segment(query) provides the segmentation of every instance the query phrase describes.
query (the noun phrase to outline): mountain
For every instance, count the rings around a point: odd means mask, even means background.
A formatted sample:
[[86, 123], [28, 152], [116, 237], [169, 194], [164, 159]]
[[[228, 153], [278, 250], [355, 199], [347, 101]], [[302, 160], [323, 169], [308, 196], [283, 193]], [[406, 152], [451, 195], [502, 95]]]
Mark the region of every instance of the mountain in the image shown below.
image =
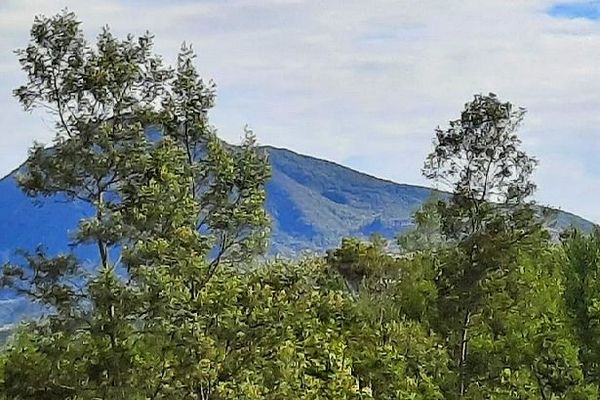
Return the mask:
[[[273, 219], [273, 231], [270, 253], [291, 255], [303, 251], [321, 251], [338, 245], [341, 238], [345, 236], [367, 237], [377, 232], [390, 239], [411, 226], [411, 216], [422, 204], [436, 192], [429, 188], [392, 182], [376, 178], [328, 161], [296, 153], [286, 149], [265, 147], [272, 165], [272, 178], [267, 185], [267, 209]], [[4, 228], [0, 232], [0, 261], [4, 261], [13, 256], [15, 248], [32, 249], [43, 243], [51, 254], [68, 248], [70, 230], [74, 229], [81, 218], [91, 215], [91, 211], [85, 204], [68, 202], [61, 196], [37, 199], [26, 197], [17, 186], [15, 180], [16, 171], [0, 180], [0, 222]], [[558, 211], [550, 228], [561, 230], [571, 225], [587, 231], [592, 230], [593, 224], [572, 214]], [[96, 250], [91, 247], [77, 250], [80, 257], [93, 259]]]
[[[390, 240], [412, 226], [412, 215], [422, 204], [433, 196], [443, 196], [447, 194], [425, 187], [397, 183], [377, 178], [328, 161], [296, 153], [286, 149], [267, 147], [274, 175], [267, 186], [267, 208], [273, 219], [273, 235], [271, 252], [277, 254], [308, 250], [321, 251], [338, 245], [341, 239], [346, 236], [368, 237], [377, 232]], [[571, 226], [587, 232], [593, 230], [594, 224], [571, 213], [556, 210], [548, 226], [552, 232], [560, 232]]]
[[374, 233], [380, 233], [390, 239], [411, 225], [411, 215], [434, 193], [429, 188], [395, 183], [375, 178], [328, 161], [298, 154], [288, 150], [269, 147], [267, 149], [272, 166], [272, 178], [267, 187], [267, 208], [273, 220], [273, 235], [271, 253], [282, 253], [301, 250], [321, 250], [337, 246], [343, 236], [354, 236], [367, 237]]
[[[349, 236], [367, 237], [378, 232], [389, 239], [412, 226], [411, 216], [422, 204], [434, 194], [441, 194], [429, 188], [396, 183], [376, 178], [328, 161], [295, 153], [289, 150], [270, 147], [263, 147], [268, 152], [272, 168], [272, 178], [267, 185], [267, 209], [272, 217], [273, 227], [270, 254], [296, 255], [304, 251], [320, 252], [338, 245], [342, 237]], [[34, 249], [42, 243], [51, 254], [68, 249], [70, 231], [74, 229], [80, 219], [91, 215], [91, 210], [85, 204], [77, 202], [66, 202], [63, 196], [35, 199], [27, 198], [15, 184], [16, 170], [0, 180], [0, 222], [3, 228], [0, 232], [0, 264], [14, 256], [15, 249]], [[0, 344], [8, 326], [40, 311], [22, 299], [0, 290]], [[586, 231], [593, 229], [592, 223], [574, 215], [559, 211], [550, 225], [551, 230], [560, 231], [571, 225]], [[76, 255], [93, 262], [96, 256], [95, 247], [89, 246], [76, 249]]]

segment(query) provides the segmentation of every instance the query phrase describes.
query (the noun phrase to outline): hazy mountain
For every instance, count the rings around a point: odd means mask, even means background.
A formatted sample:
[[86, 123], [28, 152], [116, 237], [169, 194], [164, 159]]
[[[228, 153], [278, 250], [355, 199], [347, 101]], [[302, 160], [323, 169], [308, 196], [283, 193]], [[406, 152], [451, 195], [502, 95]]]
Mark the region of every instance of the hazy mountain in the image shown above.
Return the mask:
[[[367, 237], [377, 232], [391, 239], [411, 226], [411, 214], [434, 193], [432, 189], [382, 180], [331, 162], [295, 153], [289, 150], [265, 147], [270, 156], [274, 174], [267, 186], [267, 208], [273, 220], [273, 231], [270, 254], [294, 255], [304, 251], [321, 251], [338, 245], [343, 236], [354, 236]], [[19, 248], [32, 250], [42, 243], [51, 254], [68, 249], [69, 231], [73, 230], [81, 218], [91, 215], [91, 210], [83, 203], [65, 202], [62, 196], [34, 199], [26, 197], [17, 186], [15, 180], [16, 171], [0, 180], [0, 261], [5, 261], [14, 256], [14, 250]], [[13, 323], [34, 312], [35, 308], [21, 299], [0, 290], [0, 341], [3, 334], [1, 326]], [[592, 223], [569, 213], [558, 212], [550, 227], [557, 232], [572, 225], [587, 231], [593, 228]], [[75, 250], [78, 255], [93, 262], [96, 256], [94, 246]]]
[[[303, 250], [320, 251], [337, 245], [342, 237], [351, 235], [365, 237], [378, 232], [389, 239], [411, 226], [411, 214], [434, 193], [428, 188], [385, 181], [328, 161], [298, 154], [288, 150], [267, 147], [274, 174], [267, 186], [267, 208], [273, 219], [273, 232], [270, 253], [296, 253]], [[13, 173], [0, 180], [0, 222], [4, 228], [0, 232], [0, 259], [7, 260], [17, 248], [32, 249], [43, 243], [51, 253], [64, 250], [69, 244], [69, 232], [75, 227], [80, 219], [90, 215], [90, 210], [85, 204], [67, 202], [60, 196], [37, 199], [30, 199], [17, 188]], [[592, 223], [569, 213], [559, 212], [551, 227], [560, 230], [572, 225], [588, 231], [593, 227]], [[91, 248], [78, 250], [78, 254], [86, 258], [94, 258], [95, 250]]]
[[273, 218], [273, 236], [271, 252], [277, 253], [305, 249], [320, 250], [336, 246], [342, 237], [351, 235], [367, 237], [374, 233], [380, 233], [387, 237], [391, 238], [411, 226], [411, 216], [418, 207], [431, 196], [433, 190], [423, 187], [401, 184], [383, 180], [361, 173], [331, 162], [298, 154], [288, 150], [268, 147], [273, 171], [273, 176], [267, 187], [268, 198], [266, 207]]

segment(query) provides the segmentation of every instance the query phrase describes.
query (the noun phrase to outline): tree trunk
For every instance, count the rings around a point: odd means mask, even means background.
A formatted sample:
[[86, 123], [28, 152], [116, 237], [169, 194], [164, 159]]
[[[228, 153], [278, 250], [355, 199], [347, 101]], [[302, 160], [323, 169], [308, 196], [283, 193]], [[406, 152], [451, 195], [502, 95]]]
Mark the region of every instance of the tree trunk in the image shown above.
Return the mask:
[[[103, 268], [108, 268], [108, 249], [106, 244], [101, 238], [97, 238], [97, 242], [99, 253], [101, 264]], [[96, 218], [99, 224], [102, 224], [103, 215], [102, 212], [102, 208], [104, 205], [104, 199], [103, 192], [99, 190], [98, 195], [98, 203], [97, 208]]]
[[468, 331], [471, 315], [470, 311], [471, 310], [467, 309], [464, 317], [463, 324], [461, 332], [460, 347], [459, 369], [460, 377], [460, 396], [463, 397], [465, 393], [467, 384], [466, 373], [466, 365], [468, 353]]

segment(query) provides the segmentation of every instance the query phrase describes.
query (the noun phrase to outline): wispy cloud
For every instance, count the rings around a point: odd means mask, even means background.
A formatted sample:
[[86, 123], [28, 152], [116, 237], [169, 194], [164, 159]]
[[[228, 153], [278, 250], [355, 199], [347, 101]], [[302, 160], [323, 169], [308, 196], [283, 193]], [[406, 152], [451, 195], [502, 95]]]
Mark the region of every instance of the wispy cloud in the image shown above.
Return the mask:
[[[118, 33], [140, 33], [148, 29], [156, 34], [157, 50], [173, 61], [182, 40], [194, 43], [201, 73], [218, 83], [218, 102], [211, 118], [227, 140], [237, 141], [246, 122], [255, 129], [261, 141], [349, 164], [372, 174], [402, 182], [425, 184], [419, 170], [430, 146], [433, 129], [458, 116], [465, 102], [475, 93], [493, 91], [503, 98], [529, 109], [522, 135], [528, 150], [542, 161], [537, 177], [540, 201], [565, 208], [600, 222], [600, 208], [594, 200], [600, 198], [600, 164], [595, 159], [600, 150], [600, 25], [591, 12], [579, 18], [572, 7], [594, 3], [562, 3], [540, 0], [469, 0], [450, 2], [443, 0], [403, 1], [377, 0], [366, 2], [357, 0], [313, 2], [295, 0], [158, 1], [9, 0], [0, 4], [0, 115], [4, 128], [0, 148], [0, 173], [7, 172], [21, 162], [32, 139], [48, 140], [52, 130], [42, 116], [22, 113], [9, 91], [24, 79], [10, 50], [26, 44], [29, 27], [36, 13], [52, 14], [67, 6], [79, 14], [88, 35], [94, 35], [102, 25], [108, 24]], [[570, 15], [559, 7], [571, 7]]]

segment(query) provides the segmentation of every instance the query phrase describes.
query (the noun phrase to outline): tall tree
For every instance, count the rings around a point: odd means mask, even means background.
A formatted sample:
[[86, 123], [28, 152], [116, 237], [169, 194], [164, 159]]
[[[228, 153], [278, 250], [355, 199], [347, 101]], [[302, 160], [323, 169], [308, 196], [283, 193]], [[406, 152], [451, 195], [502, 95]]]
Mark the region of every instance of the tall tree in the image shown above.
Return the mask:
[[14, 91], [15, 95], [27, 111], [36, 108], [46, 109], [55, 119], [56, 134], [50, 151], [38, 143], [32, 148], [24, 169], [18, 177], [20, 186], [30, 196], [64, 194], [68, 198], [86, 202], [94, 208], [95, 215], [83, 221], [75, 237], [77, 243], [95, 243], [98, 248], [100, 264], [105, 268], [109, 266], [109, 248], [120, 242], [121, 234], [115, 226], [109, 226], [106, 222], [121, 200], [113, 192], [128, 176], [131, 159], [142, 157], [149, 147], [144, 128], [152, 121], [155, 110], [154, 104], [164, 95], [164, 86], [172, 73], [162, 65], [160, 58], [151, 53], [152, 39], [149, 33], [136, 39], [132, 35], [123, 40], [116, 39], [107, 27], [98, 35], [96, 47], [92, 48], [84, 39], [79, 22], [73, 13], [64, 12], [51, 18], [39, 17], [35, 19], [31, 32], [31, 41], [27, 48], [17, 51], [22, 68], [27, 74], [28, 82]]
[[161, 58], [152, 52], [152, 36], [147, 34], [138, 38], [129, 35], [125, 40], [116, 39], [107, 27], [102, 30], [94, 47], [87, 44], [74, 13], [65, 12], [50, 18], [36, 18], [31, 33], [31, 43], [26, 49], [18, 51], [20, 62], [29, 79], [26, 84], [15, 90], [15, 94], [26, 110], [43, 107], [56, 117], [56, 136], [50, 151], [39, 145], [34, 146], [18, 181], [29, 195], [52, 195], [58, 193], [86, 202], [94, 207], [96, 215], [82, 224], [77, 240], [81, 243], [97, 242], [101, 264], [107, 266], [110, 248], [120, 240], [119, 233], [97, 226], [119, 206], [120, 198], [113, 193], [131, 177], [131, 160], [143, 155], [159, 135], [172, 137], [184, 149], [192, 180], [189, 187], [198, 203], [198, 229], [211, 238], [215, 248], [215, 265], [228, 255], [237, 260], [264, 251], [269, 223], [264, 207], [264, 185], [270, 174], [267, 158], [256, 150], [254, 137], [249, 130], [241, 147], [229, 146], [220, 140], [208, 122], [208, 112], [214, 103], [214, 85], [200, 79], [193, 64], [194, 56], [189, 47], [183, 46], [174, 71], [162, 64]]
[[469, 352], [469, 332], [474, 316], [480, 315], [485, 299], [483, 286], [492, 276], [505, 274], [510, 270], [508, 266], [514, 263], [515, 252], [511, 251], [515, 245], [526, 246], [527, 239], [535, 237], [539, 230], [529, 198], [535, 188], [530, 176], [537, 162], [520, 149], [521, 141], [516, 133], [526, 111], [509, 103], [503, 103], [494, 95], [477, 95], [466, 106], [459, 119], [450, 122], [447, 129], [437, 128], [434, 143], [434, 149], [426, 160], [423, 172], [426, 177], [446, 185], [452, 189], [452, 196], [448, 202], [438, 201], [442, 235], [458, 243], [453, 255], [442, 268], [438, 283], [441, 296], [440, 312], [453, 318], [445, 328], [452, 339], [460, 377], [459, 392], [461, 396], [465, 394], [469, 384], [468, 362]]
[[516, 108], [510, 102], [502, 103], [494, 93], [487, 95], [475, 95], [473, 100], [467, 103], [459, 119], [450, 121], [448, 129], [437, 128], [433, 151], [427, 158], [423, 172], [427, 178], [440, 181], [452, 187], [454, 196], [462, 196], [474, 203], [472, 207], [489, 201], [503, 204], [520, 205], [534, 192], [536, 186], [531, 180], [531, 173], [538, 162], [520, 149], [521, 141], [517, 133], [525, 114], [525, 108]]
[[159, 398], [196, 396], [206, 377], [206, 369], [187, 370], [182, 363], [198, 362], [207, 357], [212, 319], [202, 312], [207, 301], [217, 303], [213, 313], [223, 313], [228, 304], [221, 296], [230, 292], [211, 282], [220, 266], [231, 266], [231, 261], [246, 260], [263, 251], [269, 224], [264, 207], [264, 184], [270, 175], [266, 157], [258, 152], [250, 132], [241, 147], [230, 146], [221, 141], [207, 122], [207, 111], [212, 104], [212, 91], [204, 87], [193, 67], [191, 53], [184, 47], [176, 71], [166, 67], [152, 50], [152, 35], [116, 39], [107, 27], [100, 32], [94, 47], [86, 42], [75, 14], [66, 11], [52, 17], [35, 18], [29, 46], [17, 54], [29, 81], [14, 92], [27, 111], [41, 107], [55, 117], [56, 136], [50, 148], [35, 144], [18, 179], [22, 189], [30, 196], [62, 195], [69, 201], [82, 201], [91, 207], [94, 215], [81, 221], [73, 237], [75, 245], [94, 243], [98, 249], [99, 271], [90, 271], [72, 255], [47, 256], [42, 250], [27, 255], [25, 265], [7, 265], [3, 270], [2, 285], [30, 297], [51, 311], [50, 316], [30, 325], [29, 332], [20, 335], [3, 368], [2, 390], [11, 398]]

